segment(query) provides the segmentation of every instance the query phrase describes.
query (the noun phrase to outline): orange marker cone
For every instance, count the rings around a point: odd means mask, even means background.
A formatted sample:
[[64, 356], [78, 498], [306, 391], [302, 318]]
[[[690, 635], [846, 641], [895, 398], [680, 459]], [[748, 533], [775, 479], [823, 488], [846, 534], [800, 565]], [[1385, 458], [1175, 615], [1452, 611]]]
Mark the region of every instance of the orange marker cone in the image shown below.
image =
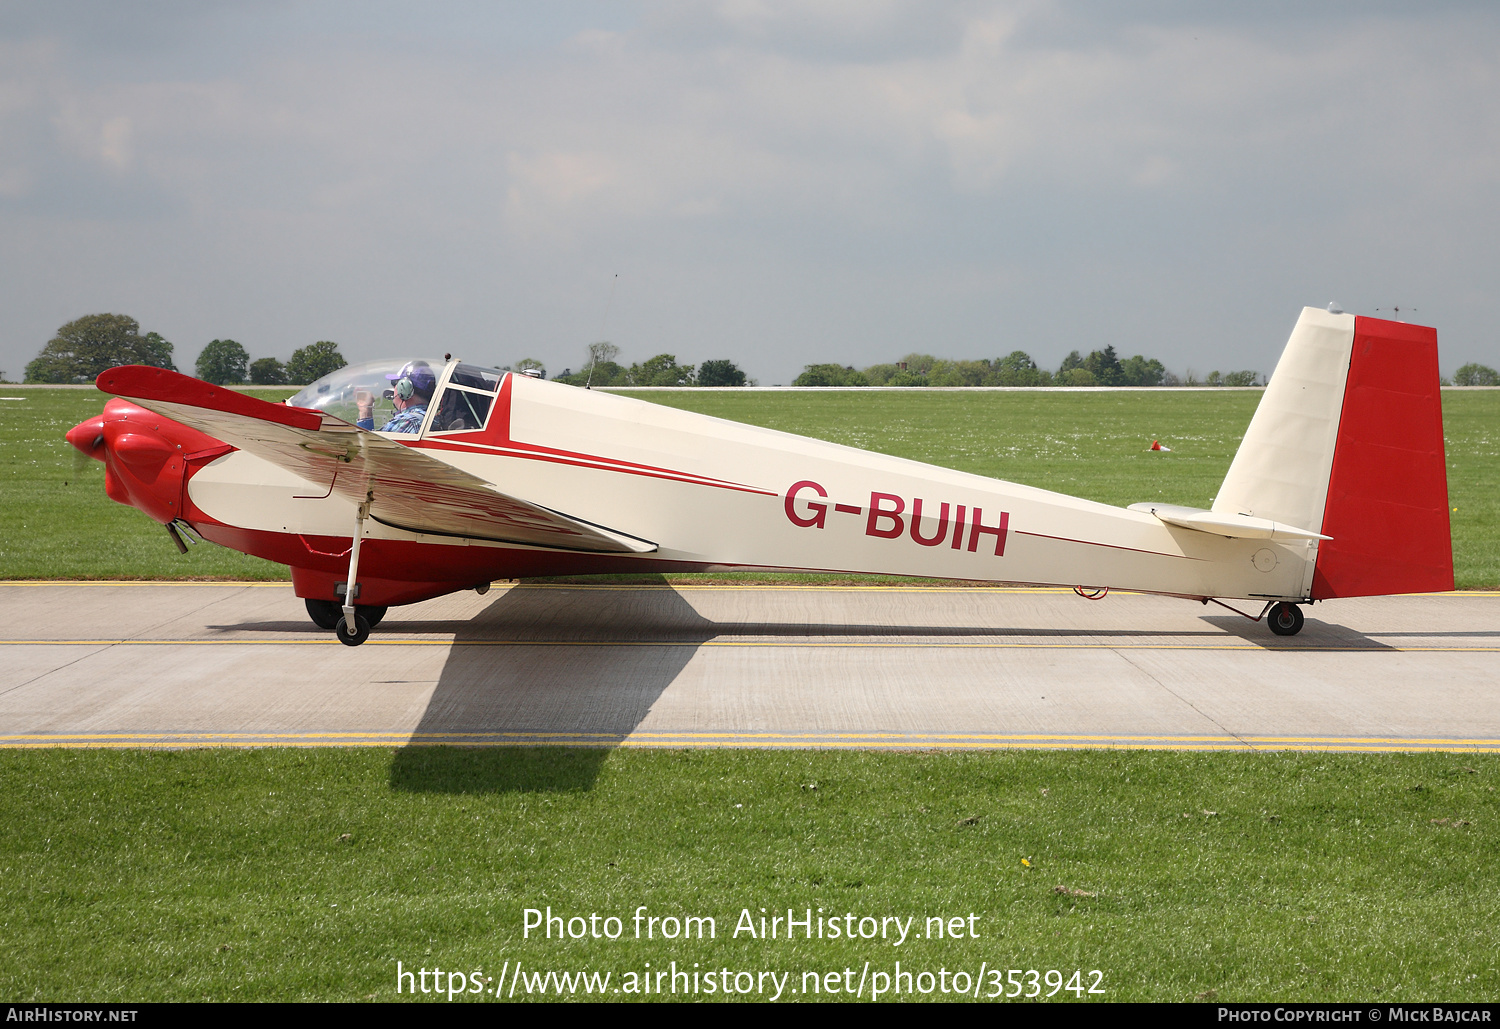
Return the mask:
[[1157, 440], [1153, 440], [1149, 448], [1150, 451], [1167, 452], [1171, 452], [1171, 448], [1164, 446]]

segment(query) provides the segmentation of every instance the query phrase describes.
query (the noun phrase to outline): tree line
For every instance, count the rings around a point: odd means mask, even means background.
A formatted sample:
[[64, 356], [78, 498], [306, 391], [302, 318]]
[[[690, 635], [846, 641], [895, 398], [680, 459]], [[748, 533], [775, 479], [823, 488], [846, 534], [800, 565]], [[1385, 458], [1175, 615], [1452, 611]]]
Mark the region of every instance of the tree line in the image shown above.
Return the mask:
[[[176, 371], [173, 344], [154, 331], [141, 334], [137, 320], [126, 315], [95, 313], [64, 324], [25, 369], [24, 382], [65, 384], [91, 382], [103, 371], [120, 365], [139, 364]], [[252, 361], [246, 348], [232, 339], [214, 339], [205, 346], [196, 359], [194, 373], [199, 378], [218, 385], [254, 384], [271, 386], [309, 383], [347, 364], [334, 341], [320, 341], [294, 351], [286, 363], [272, 356]]]
[[[708, 360], [697, 366], [678, 363], [675, 355], [663, 353], [626, 367], [614, 361], [620, 352], [618, 347], [606, 341], [589, 344], [587, 359], [582, 369], [575, 373], [568, 368], [553, 381], [576, 386], [649, 386], [672, 387], [707, 386], [743, 386], [747, 384], [746, 374], [728, 359]], [[517, 363], [517, 371], [528, 365], [540, 370], [540, 364], [528, 359]]]
[[995, 360], [949, 360], [915, 352], [896, 362], [873, 365], [863, 369], [833, 364], [809, 364], [793, 382], [794, 386], [1178, 386], [1250, 386], [1262, 381], [1257, 371], [1245, 370], [1225, 373], [1215, 370], [1200, 380], [1191, 369], [1181, 378], [1166, 369], [1161, 361], [1141, 355], [1120, 359], [1112, 345], [1083, 356], [1075, 349], [1063, 361], [1056, 373], [1042, 367], [1026, 352], [1018, 350]]
[[[1257, 371], [1210, 372], [1200, 380], [1190, 368], [1182, 378], [1167, 370], [1159, 360], [1137, 355], [1121, 360], [1111, 345], [1084, 355], [1072, 350], [1055, 373], [1039, 366], [1028, 353], [1018, 350], [995, 360], [949, 360], [915, 352], [898, 361], [858, 369], [831, 363], [806, 365], [793, 386], [1249, 386], [1264, 382]], [[175, 370], [173, 344], [154, 331], [142, 334], [137, 320], [123, 314], [94, 314], [64, 324], [25, 369], [25, 383], [91, 383], [103, 370], [123, 364], [139, 364]], [[729, 359], [706, 360], [700, 365], [680, 364], [674, 355], [665, 353], [625, 366], [616, 361], [621, 349], [610, 342], [591, 343], [581, 371], [566, 369], [553, 381], [576, 386], [635, 386], [668, 387], [756, 385]], [[249, 384], [271, 386], [310, 383], [347, 364], [336, 343], [322, 340], [296, 350], [285, 363], [272, 356], [252, 360], [246, 348], [232, 339], [212, 339], [195, 360], [194, 375], [217, 385]], [[1500, 372], [1480, 363], [1467, 363], [1442, 385], [1500, 386]], [[525, 357], [506, 369], [546, 378], [542, 362]]]

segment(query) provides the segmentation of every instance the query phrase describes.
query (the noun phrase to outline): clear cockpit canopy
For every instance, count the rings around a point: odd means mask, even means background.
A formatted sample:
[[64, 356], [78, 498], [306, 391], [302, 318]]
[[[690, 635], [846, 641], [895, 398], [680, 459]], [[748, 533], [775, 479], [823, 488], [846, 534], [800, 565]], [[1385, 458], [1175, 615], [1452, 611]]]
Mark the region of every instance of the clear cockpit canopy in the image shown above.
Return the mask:
[[[309, 385], [287, 401], [289, 406], [318, 410], [352, 423], [359, 421], [358, 404], [362, 394], [368, 394], [373, 403], [373, 420], [377, 428], [387, 422], [396, 413], [391, 398], [387, 395], [393, 388], [395, 377], [413, 358], [375, 361], [343, 366]], [[439, 359], [424, 359], [431, 368], [434, 379], [441, 378], [445, 363]]]
[[[343, 367], [307, 386], [287, 401], [287, 405], [318, 410], [352, 423], [359, 421], [360, 401], [371, 401], [373, 426], [378, 430], [396, 414], [391, 395], [396, 377], [411, 364], [427, 363], [435, 381], [442, 381], [446, 366], [440, 360], [407, 358], [377, 361]], [[433, 413], [427, 432], [470, 431], [484, 427], [493, 398], [505, 372], [456, 362], [445, 386], [432, 400]]]

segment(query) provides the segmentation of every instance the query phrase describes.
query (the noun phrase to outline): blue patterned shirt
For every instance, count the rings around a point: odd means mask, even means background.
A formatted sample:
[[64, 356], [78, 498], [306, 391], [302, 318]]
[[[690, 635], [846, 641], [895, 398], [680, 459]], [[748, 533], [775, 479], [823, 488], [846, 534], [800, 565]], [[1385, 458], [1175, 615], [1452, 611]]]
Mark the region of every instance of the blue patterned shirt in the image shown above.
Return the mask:
[[[397, 413], [381, 427], [380, 432], [409, 433], [414, 434], [419, 432], [427, 412], [426, 404], [422, 404], [409, 407]], [[356, 423], [360, 428], [373, 429], [373, 418], [369, 419], [361, 419]]]

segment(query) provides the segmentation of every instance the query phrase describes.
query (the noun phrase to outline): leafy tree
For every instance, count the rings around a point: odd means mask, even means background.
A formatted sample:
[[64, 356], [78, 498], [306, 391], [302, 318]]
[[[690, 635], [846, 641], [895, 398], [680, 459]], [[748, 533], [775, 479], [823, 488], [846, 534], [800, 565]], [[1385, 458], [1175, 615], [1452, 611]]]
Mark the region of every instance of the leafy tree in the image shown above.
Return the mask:
[[1120, 385], [1135, 386], [1156, 386], [1163, 385], [1166, 374], [1166, 369], [1159, 360], [1147, 359], [1139, 354], [1120, 362]]
[[523, 373], [530, 371], [536, 371], [541, 378], [546, 378], [546, 373], [545, 366], [539, 361], [535, 359], [527, 357], [517, 361], [514, 367], [515, 371]]
[[1092, 372], [1081, 366], [1075, 366], [1061, 371], [1055, 378], [1056, 384], [1062, 386], [1092, 386], [1099, 385]]
[[[913, 353], [907, 355], [898, 362], [871, 366], [862, 372], [866, 381], [831, 383], [841, 385], [903, 386], [925, 386], [929, 384], [929, 374], [940, 365], [946, 367], [954, 362], [942, 362], [932, 355]], [[837, 365], [818, 365], [807, 368], [837, 368]], [[961, 384], [956, 381], [944, 384]]]
[[1017, 349], [994, 363], [997, 370], [1023, 373], [1036, 370], [1038, 366], [1028, 353]]
[[25, 368], [24, 382], [69, 383], [90, 381], [109, 368], [129, 364], [142, 364], [172, 369], [172, 344], [155, 333], [140, 336], [138, 322], [129, 316], [114, 314], [97, 314], [83, 317], [61, 326], [56, 335]]
[[1017, 350], [991, 364], [991, 372], [984, 384], [999, 386], [1034, 386], [1051, 384], [1051, 374], [1039, 368], [1034, 360], [1026, 352]]
[[139, 349], [140, 359], [138, 363], [169, 370], [178, 371], [172, 360], [173, 345], [159, 334], [153, 331], [148, 333], [142, 338]]
[[1221, 383], [1226, 386], [1246, 387], [1255, 385], [1259, 372], [1248, 370], [1225, 373]]
[[1078, 350], [1073, 350], [1064, 359], [1059, 369], [1058, 375], [1059, 381], [1065, 373], [1075, 368], [1083, 366], [1084, 362]]
[[746, 382], [745, 373], [730, 360], [711, 360], [703, 362], [698, 371], [697, 386], [744, 386]]
[[236, 384], [245, 381], [249, 356], [244, 347], [232, 339], [215, 339], [205, 346], [196, 360], [196, 373], [198, 378], [217, 385]]
[[[614, 384], [628, 384], [628, 381], [617, 383], [616, 380], [624, 377], [624, 370], [614, 361], [620, 352], [620, 348], [608, 341], [598, 341], [588, 344], [588, 360], [582, 373], [584, 381], [580, 384], [591, 387], [595, 378], [601, 378], [601, 371], [609, 377], [609, 383], [601, 381], [599, 385]], [[605, 370], [604, 365], [612, 366]]]
[[613, 360], [619, 353], [619, 348], [608, 341], [599, 341], [588, 345], [588, 359], [578, 373], [573, 373], [569, 370], [554, 378], [555, 382], [578, 386], [596, 386], [629, 385], [627, 370]]
[[1102, 351], [1094, 350], [1083, 360], [1082, 367], [1089, 371], [1099, 385], [1116, 386], [1121, 384], [1121, 367], [1114, 349], [1111, 344]]
[[792, 386], [862, 386], [869, 385], [869, 381], [864, 374], [851, 367], [845, 367], [830, 363], [805, 366], [805, 370], [793, 381]]
[[1500, 374], [1495, 369], [1476, 363], [1470, 363], [1461, 367], [1456, 371], [1453, 381], [1456, 386], [1491, 386], [1500, 385]]
[[273, 357], [266, 357], [253, 361], [249, 367], [250, 380], [253, 384], [262, 385], [285, 385], [288, 381], [285, 366], [277, 359]]
[[990, 376], [991, 369], [988, 361], [963, 360], [959, 361], [937, 360], [931, 367], [926, 376], [926, 385], [947, 387], [960, 386], [977, 386], [985, 384], [985, 380]]
[[552, 381], [576, 386], [617, 386], [630, 385], [628, 369], [613, 361], [602, 361], [596, 366], [586, 368], [576, 373], [559, 375]]
[[695, 367], [691, 365], [678, 365], [674, 355], [666, 354], [659, 354], [645, 361], [631, 366], [629, 376], [632, 385], [641, 386], [692, 386], [695, 382]]
[[295, 351], [285, 366], [287, 378], [294, 384], [309, 384], [336, 370], [345, 366], [347, 362], [341, 354], [336, 343], [329, 341], [320, 341]]

